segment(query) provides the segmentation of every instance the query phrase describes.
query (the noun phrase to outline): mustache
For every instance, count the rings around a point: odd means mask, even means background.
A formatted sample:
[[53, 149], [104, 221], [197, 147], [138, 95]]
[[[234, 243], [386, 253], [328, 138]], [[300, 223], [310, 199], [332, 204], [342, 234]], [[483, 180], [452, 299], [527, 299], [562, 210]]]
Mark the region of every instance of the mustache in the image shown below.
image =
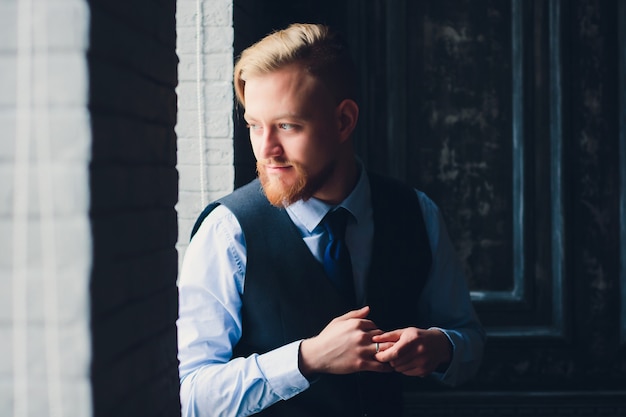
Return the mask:
[[277, 167], [283, 167], [292, 166], [295, 164], [288, 160], [282, 159], [267, 158], [267, 159], [258, 160], [257, 162], [257, 166], [264, 166], [269, 165]]

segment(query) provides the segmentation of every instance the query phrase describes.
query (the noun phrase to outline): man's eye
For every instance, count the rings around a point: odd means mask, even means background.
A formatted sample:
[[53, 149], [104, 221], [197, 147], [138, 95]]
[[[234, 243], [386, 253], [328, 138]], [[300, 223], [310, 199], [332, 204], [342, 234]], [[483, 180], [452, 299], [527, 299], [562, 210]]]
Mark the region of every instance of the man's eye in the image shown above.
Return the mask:
[[295, 127], [296, 126], [290, 123], [281, 123], [278, 125], [280, 129], [285, 130], [293, 130]]

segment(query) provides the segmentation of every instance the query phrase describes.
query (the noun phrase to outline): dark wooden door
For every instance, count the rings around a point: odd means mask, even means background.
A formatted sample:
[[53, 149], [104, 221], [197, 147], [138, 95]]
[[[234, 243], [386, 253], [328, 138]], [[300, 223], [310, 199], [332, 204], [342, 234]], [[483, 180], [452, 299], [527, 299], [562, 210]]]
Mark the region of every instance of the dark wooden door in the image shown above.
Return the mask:
[[[408, 415], [626, 415], [626, 1], [592, 0], [347, 0], [330, 2], [282, 2], [276, 28], [295, 20], [330, 22], [348, 34], [361, 72], [361, 115], [356, 137], [359, 154], [369, 168], [398, 177], [426, 192], [441, 207], [456, 248], [464, 264], [474, 303], [490, 336], [482, 369], [473, 383], [451, 390], [414, 380], [407, 387]], [[246, 159], [245, 138], [240, 141], [242, 161]], [[235, 36], [238, 32], [236, 8]]]

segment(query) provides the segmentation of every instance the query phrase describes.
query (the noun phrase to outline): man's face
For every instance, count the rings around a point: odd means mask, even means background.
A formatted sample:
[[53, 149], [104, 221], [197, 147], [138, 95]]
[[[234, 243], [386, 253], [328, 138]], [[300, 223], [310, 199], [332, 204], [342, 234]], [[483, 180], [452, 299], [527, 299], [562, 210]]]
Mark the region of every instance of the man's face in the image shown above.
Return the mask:
[[337, 148], [340, 142], [339, 132], [340, 124], [333, 98], [323, 84], [297, 65], [291, 65], [267, 74], [252, 77], [245, 82], [245, 118], [249, 126], [251, 143], [257, 162], [257, 170], [266, 195], [269, 201], [276, 206], [284, 206], [301, 199], [307, 199], [315, 195], [331, 181], [335, 169]]

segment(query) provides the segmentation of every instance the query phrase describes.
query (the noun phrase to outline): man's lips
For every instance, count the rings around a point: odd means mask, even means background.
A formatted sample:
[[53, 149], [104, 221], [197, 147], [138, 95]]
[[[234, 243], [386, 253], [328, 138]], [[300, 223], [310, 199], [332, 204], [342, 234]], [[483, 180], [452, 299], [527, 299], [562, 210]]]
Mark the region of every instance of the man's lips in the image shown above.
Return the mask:
[[273, 172], [275, 173], [284, 172], [292, 167], [291, 165], [285, 164], [264, 164], [264, 169], [265, 167], [266, 172]]

